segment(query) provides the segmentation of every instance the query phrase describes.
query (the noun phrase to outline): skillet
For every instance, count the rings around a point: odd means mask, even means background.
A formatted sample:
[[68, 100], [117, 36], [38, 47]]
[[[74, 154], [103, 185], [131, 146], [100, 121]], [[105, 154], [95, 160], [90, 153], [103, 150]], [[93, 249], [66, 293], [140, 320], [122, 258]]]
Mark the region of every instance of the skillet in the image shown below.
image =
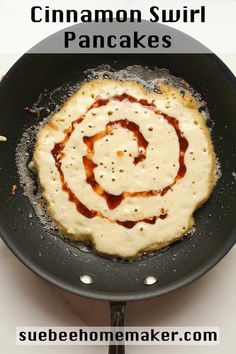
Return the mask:
[[[125, 305], [126, 301], [145, 299], [162, 295], [186, 285], [197, 279], [212, 268], [228, 252], [235, 242], [236, 234], [236, 183], [234, 175], [236, 171], [236, 81], [234, 76], [218, 57], [213, 54], [100, 54], [96, 55], [90, 54], [25, 54], [10, 70], [2, 80], [0, 88], [1, 134], [7, 136], [7, 142], [0, 145], [0, 173], [0, 232], [4, 241], [14, 254], [28, 267], [38, 275], [55, 285], [73, 293], [90, 298], [111, 301], [111, 321], [113, 326], [123, 326]], [[222, 174], [209, 201], [195, 213], [196, 230], [192, 237], [186, 237], [162, 251], [147, 255], [131, 262], [116, 260], [83, 250], [61, 238], [54, 239], [39, 221], [29, 200], [24, 194], [19, 182], [15, 158], [16, 148], [24, 131], [48, 115], [48, 111], [42, 111], [39, 117], [24, 109], [33, 105], [41, 92], [46, 89], [48, 93], [55, 91], [55, 101], [62, 102], [62, 92], [53, 90], [68, 83], [72, 85], [82, 81], [84, 77], [84, 71], [100, 64], [109, 64], [115, 69], [119, 70], [128, 66], [137, 64], [150, 67], [167, 68], [173, 75], [182, 77], [189, 82], [207, 103], [213, 123], [212, 137], [216, 153], [221, 165]], [[124, 353], [124, 346], [110, 346], [109, 354]], [[82, 281], [87, 274], [94, 281], [89, 284]], [[13, 196], [11, 192], [13, 183], [17, 185], [17, 193]], [[33, 145], [33, 141], [29, 145], [29, 151]]]

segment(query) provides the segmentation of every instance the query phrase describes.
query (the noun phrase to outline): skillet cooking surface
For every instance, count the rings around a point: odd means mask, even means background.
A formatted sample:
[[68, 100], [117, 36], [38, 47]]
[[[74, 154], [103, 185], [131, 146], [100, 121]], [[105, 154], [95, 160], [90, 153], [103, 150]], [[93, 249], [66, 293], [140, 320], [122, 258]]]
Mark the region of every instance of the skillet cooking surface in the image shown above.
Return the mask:
[[[236, 214], [236, 182], [233, 174], [236, 170], [236, 84], [234, 76], [218, 58], [211, 54], [131, 55], [115, 55], [25, 54], [15, 65], [4, 78], [0, 85], [1, 135], [7, 136], [7, 142], [0, 145], [0, 193], [1, 197], [0, 208], [0, 230], [2, 237], [11, 250], [30, 268], [36, 273], [54, 284], [74, 293], [94, 298], [117, 301], [147, 298], [163, 294], [187, 284], [199, 277], [216, 264], [233, 245], [236, 233]], [[196, 231], [192, 237], [187, 237], [173, 244], [162, 252], [130, 262], [116, 261], [90, 253], [85, 253], [60, 238], [54, 239], [39, 222], [31, 205], [20, 186], [15, 160], [16, 147], [25, 129], [37, 123], [43, 116], [39, 118], [23, 109], [33, 105], [44, 88], [49, 92], [66, 83], [75, 84], [83, 80], [85, 70], [102, 64], [110, 64], [113, 69], [120, 69], [136, 64], [167, 68], [171, 74], [182, 77], [189, 82], [194, 89], [200, 93], [207, 102], [211, 117], [215, 123], [212, 134], [217, 156], [221, 164], [222, 175], [209, 201], [195, 213]], [[143, 284], [144, 277], [154, 275], [159, 281], [150, 287]], [[82, 284], [80, 278], [84, 273], [93, 277], [95, 283], [88, 285]], [[18, 188], [15, 196], [11, 195], [12, 184], [16, 184]], [[58, 92], [58, 100], [62, 93]], [[29, 218], [29, 212], [34, 216]]]

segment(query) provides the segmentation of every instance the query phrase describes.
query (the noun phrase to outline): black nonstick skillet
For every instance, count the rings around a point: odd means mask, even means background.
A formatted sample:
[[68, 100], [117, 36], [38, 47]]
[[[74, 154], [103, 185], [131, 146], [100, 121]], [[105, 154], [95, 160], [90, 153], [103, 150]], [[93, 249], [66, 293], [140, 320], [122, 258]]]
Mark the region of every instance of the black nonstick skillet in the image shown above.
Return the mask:
[[[236, 165], [236, 79], [219, 58], [212, 54], [128, 54], [124, 55], [118, 54], [97, 55], [89, 54], [26, 54], [15, 64], [2, 80], [0, 86], [0, 131], [8, 140], [0, 145], [0, 233], [6, 244], [19, 259], [34, 272], [51, 283], [73, 293], [91, 298], [110, 301], [112, 325], [123, 325], [125, 305], [126, 301], [145, 299], [162, 295], [186, 285], [197, 279], [213, 267], [233, 246], [236, 236], [236, 183], [235, 179]], [[46, 89], [48, 93], [67, 83], [74, 84], [83, 80], [85, 70], [101, 64], [109, 64], [115, 69], [121, 69], [136, 64], [151, 67], [155, 66], [168, 69], [173, 75], [183, 77], [199, 92], [207, 102], [213, 123], [212, 136], [217, 156], [220, 162], [222, 175], [217, 184], [212, 195], [207, 203], [195, 213], [196, 230], [192, 237], [187, 237], [173, 244], [162, 252], [155, 253], [130, 262], [116, 260], [98, 255], [93, 252], [83, 252], [83, 250], [61, 238], [54, 240], [39, 221], [29, 200], [23, 193], [19, 180], [15, 159], [16, 147], [25, 129], [47, 116], [48, 112], [42, 111], [40, 117], [24, 109], [31, 107], [37, 99], [40, 93]], [[110, 353], [124, 353], [124, 346], [111, 346]], [[16, 195], [10, 195], [13, 184], [17, 185]], [[53, 95], [60, 101], [62, 93], [60, 90]], [[175, 260], [173, 264], [173, 253], [175, 253]], [[30, 212], [33, 218], [28, 218]], [[77, 258], [71, 255], [78, 254]]]

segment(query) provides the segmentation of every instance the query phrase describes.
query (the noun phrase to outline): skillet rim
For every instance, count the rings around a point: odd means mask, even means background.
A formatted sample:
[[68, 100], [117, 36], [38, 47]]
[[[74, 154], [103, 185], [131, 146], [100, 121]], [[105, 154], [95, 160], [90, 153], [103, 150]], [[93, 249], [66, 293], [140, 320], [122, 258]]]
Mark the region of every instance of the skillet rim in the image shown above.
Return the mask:
[[14, 242], [11, 242], [8, 237], [1, 229], [1, 224], [0, 227], [0, 236], [9, 249], [25, 266], [42, 279], [61, 289], [69, 292], [75, 295], [77, 295], [92, 299], [114, 302], [124, 302], [129, 301], [144, 300], [161, 296], [172, 292], [190, 284], [204, 275], [223, 259], [223, 258], [230, 250], [234, 245], [236, 241], [236, 226], [234, 229], [229, 238], [225, 241], [224, 247], [220, 248], [218, 252], [193, 272], [187, 275], [180, 280], [173, 282], [167, 286], [163, 286], [161, 290], [155, 290], [147, 292], [141, 291], [135, 294], [131, 293], [123, 295], [110, 294], [97, 291], [88, 287], [87, 290], [66, 285], [65, 282], [47, 273], [38, 266], [36, 266], [28, 259], [14, 246]]

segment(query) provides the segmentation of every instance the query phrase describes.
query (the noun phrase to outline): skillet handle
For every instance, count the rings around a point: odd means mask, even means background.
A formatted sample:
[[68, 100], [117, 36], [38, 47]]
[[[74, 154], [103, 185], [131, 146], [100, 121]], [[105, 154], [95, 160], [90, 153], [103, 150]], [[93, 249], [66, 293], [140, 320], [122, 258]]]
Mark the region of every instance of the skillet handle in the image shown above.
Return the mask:
[[[110, 302], [111, 322], [111, 327], [120, 331], [123, 332], [124, 328], [124, 323], [125, 311], [126, 303], [124, 302]], [[110, 344], [108, 352], [108, 354], [125, 354], [125, 346], [123, 342], [122, 342], [118, 345], [112, 345]]]

